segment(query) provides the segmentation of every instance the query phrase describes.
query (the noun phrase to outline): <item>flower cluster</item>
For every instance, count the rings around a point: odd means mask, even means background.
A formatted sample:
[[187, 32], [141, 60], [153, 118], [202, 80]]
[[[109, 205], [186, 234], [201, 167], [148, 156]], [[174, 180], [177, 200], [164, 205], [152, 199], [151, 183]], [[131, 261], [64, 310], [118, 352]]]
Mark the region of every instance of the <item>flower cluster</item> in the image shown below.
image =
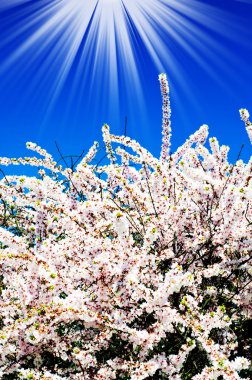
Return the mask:
[[[24, 176], [5, 176], [0, 182], [0, 379], [66, 379], [107, 380], [111, 379], [194, 380], [214, 379], [235, 380], [250, 377], [249, 325], [252, 315], [251, 303], [252, 191], [252, 160], [247, 164], [240, 160], [231, 166], [227, 159], [228, 147], [220, 146], [216, 138], [209, 139], [210, 150], [204, 146], [209, 130], [205, 124], [184, 143], [176, 152], [169, 156], [170, 132], [170, 115], [167, 80], [164, 74], [160, 78], [163, 100], [163, 144], [160, 160], [129, 138], [111, 135], [107, 124], [103, 128], [103, 136], [109, 160], [108, 165], [93, 165], [92, 161], [97, 151], [97, 142], [75, 169], [61, 169], [46, 151], [31, 142], [26, 146], [45, 158], [0, 159], [0, 165], [27, 164], [39, 166], [39, 178]], [[250, 135], [251, 127], [247, 110], [241, 110], [241, 116]], [[128, 147], [113, 149], [112, 144]]]
[[245, 123], [247, 132], [249, 136], [251, 142], [252, 144], [252, 125], [249, 119], [250, 115], [247, 109], [240, 109], [240, 114], [241, 118]]

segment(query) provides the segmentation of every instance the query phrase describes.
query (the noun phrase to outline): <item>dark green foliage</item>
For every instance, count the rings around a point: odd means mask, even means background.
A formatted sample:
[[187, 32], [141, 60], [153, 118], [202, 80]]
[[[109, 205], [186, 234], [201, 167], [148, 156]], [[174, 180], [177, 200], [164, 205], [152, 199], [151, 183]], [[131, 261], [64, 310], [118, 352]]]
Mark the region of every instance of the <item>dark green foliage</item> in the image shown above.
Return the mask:
[[[232, 324], [232, 329], [234, 330], [237, 337], [238, 346], [237, 351], [235, 356], [243, 356], [245, 357], [252, 362], [252, 349], [251, 351], [252, 343], [252, 319], [246, 320], [244, 318], [240, 318], [242, 319], [237, 321]], [[251, 367], [247, 370], [242, 370], [240, 374], [240, 376], [246, 378], [251, 378], [252, 380], [252, 367]]]
[[59, 335], [59, 336], [63, 336], [70, 332], [76, 331], [80, 331], [84, 330], [84, 325], [82, 321], [77, 321], [79, 320], [66, 324], [67, 323], [62, 323], [58, 325], [57, 331]]
[[242, 370], [239, 375], [240, 375], [241, 378], [250, 379], [252, 379], [252, 368], [250, 368], [246, 370]]
[[102, 364], [106, 363], [106, 361], [111, 360], [117, 357], [119, 357], [122, 359], [129, 360], [131, 356], [133, 359], [134, 355], [133, 345], [121, 339], [118, 335], [114, 334], [113, 334], [108, 344], [108, 347], [103, 348], [103, 349], [96, 353], [96, 358], [98, 362]]
[[148, 314], [145, 310], [141, 315], [133, 320], [129, 325], [130, 328], [134, 328], [139, 329], [141, 330], [146, 329], [156, 322], [156, 320], [154, 314], [155, 313], [152, 313]]
[[135, 242], [135, 244], [134, 245], [140, 248], [141, 247], [143, 246], [143, 241], [144, 243], [143, 236], [138, 232], [133, 232], [132, 235], [133, 239]]
[[76, 369], [76, 364], [68, 360], [64, 361], [60, 358], [56, 356], [52, 353], [48, 351], [45, 351], [43, 354], [43, 362], [42, 367], [46, 368], [46, 369], [51, 371], [53, 374], [55, 370], [55, 368], [59, 367], [60, 368], [69, 370], [69, 373], [74, 373]]
[[209, 337], [209, 338], [213, 339], [214, 342], [218, 344], [223, 344], [225, 339], [224, 334], [225, 334], [225, 330], [224, 332], [223, 330], [218, 328], [213, 328], [215, 329], [212, 329], [210, 334]]
[[162, 274], [164, 274], [168, 271], [169, 271], [173, 262], [173, 260], [171, 259], [168, 259], [160, 261], [157, 265], [157, 267]]
[[210, 365], [206, 352], [202, 350], [197, 346], [189, 353], [189, 354], [186, 360], [180, 373], [181, 376], [183, 380], [188, 380], [190, 379], [197, 374], [201, 372], [204, 368], [205, 367]]
[[4, 374], [2, 378], [2, 380], [17, 380], [19, 379], [18, 374], [19, 373], [15, 373], [11, 374]]
[[4, 276], [2, 275], [0, 275], [0, 295], [1, 297], [2, 290], [6, 288], [5, 287], [3, 280], [4, 280]]
[[156, 371], [156, 373], [154, 375], [150, 376], [144, 380], [167, 380], [169, 379], [168, 375], [162, 373], [162, 371], [158, 370], [160, 371]]
[[60, 293], [59, 297], [63, 299], [67, 298], [68, 296], [64, 291]]
[[170, 333], [166, 332], [166, 337], [161, 339], [157, 345], [149, 352], [149, 359], [155, 355], [158, 354], [164, 353], [167, 355], [174, 354], [178, 354], [179, 351], [181, 347], [186, 341], [186, 333], [184, 337], [176, 333]]
[[241, 319], [241, 320], [234, 322], [232, 325], [233, 330], [234, 330], [237, 337], [238, 344], [238, 348], [237, 350], [238, 356], [243, 356], [249, 359], [250, 360], [252, 360], [252, 352], [250, 348], [251, 348], [252, 340], [252, 319], [246, 320], [242, 318]]

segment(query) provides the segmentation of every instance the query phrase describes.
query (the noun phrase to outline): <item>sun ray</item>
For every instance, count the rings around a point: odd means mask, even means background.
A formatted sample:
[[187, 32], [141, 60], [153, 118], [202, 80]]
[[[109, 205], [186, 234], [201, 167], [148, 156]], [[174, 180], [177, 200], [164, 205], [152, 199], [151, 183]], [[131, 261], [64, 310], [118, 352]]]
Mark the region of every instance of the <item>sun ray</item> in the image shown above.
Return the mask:
[[[72, 82], [95, 83], [101, 83], [106, 84], [106, 96], [114, 100], [118, 95], [119, 81], [123, 81], [139, 98], [141, 94], [141, 67], [138, 63], [141, 58], [143, 46], [147, 53], [149, 61], [154, 63], [159, 72], [171, 66], [174, 75], [176, 75], [176, 56], [170, 46], [173, 40], [188, 53], [214, 77], [216, 74], [208, 61], [209, 53], [216, 62], [222, 63], [230, 57], [230, 52], [226, 51], [217, 41], [212, 38], [202, 26], [217, 31], [219, 26], [217, 20], [215, 8], [195, 0], [133, 0], [39, 0], [35, 2], [27, 0], [1, 0], [0, 7], [0, 12], [4, 13], [11, 9], [14, 13], [16, 22], [0, 43], [0, 47], [4, 47], [7, 51], [6, 58], [1, 64], [0, 73], [4, 76], [12, 66], [19, 68], [21, 74], [33, 67], [37, 67], [36, 76], [31, 82], [31, 86], [47, 78], [48, 96], [51, 102], [58, 97], [73, 67], [75, 72]], [[208, 50], [208, 58], [204, 56], [204, 50]]]

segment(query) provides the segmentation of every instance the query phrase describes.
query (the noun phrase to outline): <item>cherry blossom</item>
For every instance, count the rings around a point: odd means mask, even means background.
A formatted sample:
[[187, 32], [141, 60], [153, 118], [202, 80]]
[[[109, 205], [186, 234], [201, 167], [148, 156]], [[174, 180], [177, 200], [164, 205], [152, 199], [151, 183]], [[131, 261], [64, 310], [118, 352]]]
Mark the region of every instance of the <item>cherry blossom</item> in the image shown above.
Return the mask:
[[[94, 159], [98, 151], [98, 142], [94, 144], [75, 168], [62, 168], [44, 149], [33, 143], [27, 143], [27, 148], [43, 157], [0, 158], [0, 165], [30, 165], [38, 168], [38, 177], [5, 175], [0, 182], [0, 378], [29, 379], [89, 379], [135, 379], [239, 379], [249, 377], [249, 349], [246, 335], [242, 332], [252, 315], [251, 306], [252, 189], [251, 160], [246, 164], [240, 158], [233, 164], [228, 162], [228, 146], [220, 146], [215, 136], [209, 139], [210, 150], [204, 145], [208, 136], [208, 127], [204, 124], [173, 154], [169, 153], [171, 133], [169, 90], [167, 77], [163, 74], [159, 77], [163, 102], [163, 140], [159, 160], [129, 137], [112, 135], [107, 124], [103, 126], [102, 131], [108, 159], [106, 164], [95, 164]], [[251, 140], [251, 125], [248, 111], [244, 109], [239, 111]]]

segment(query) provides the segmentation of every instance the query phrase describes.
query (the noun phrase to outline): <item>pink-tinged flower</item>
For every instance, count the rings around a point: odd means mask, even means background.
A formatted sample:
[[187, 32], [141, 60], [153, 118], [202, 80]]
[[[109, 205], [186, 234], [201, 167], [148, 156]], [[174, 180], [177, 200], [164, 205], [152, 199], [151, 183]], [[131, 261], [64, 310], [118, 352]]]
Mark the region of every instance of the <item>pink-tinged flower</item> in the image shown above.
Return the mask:
[[[247, 338], [236, 329], [241, 319], [245, 321], [251, 317], [251, 248], [252, 194], [251, 159], [247, 164], [240, 160], [232, 166], [228, 161], [228, 146], [220, 146], [215, 137], [210, 139], [210, 149], [204, 146], [208, 133], [208, 127], [204, 125], [197, 131], [173, 154], [169, 153], [171, 133], [169, 91], [166, 75], [159, 77], [163, 100], [163, 138], [160, 158], [156, 158], [139, 144], [128, 137], [111, 135], [108, 125], [103, 126], [103, 136], [109, 162], [97, 166], [93, 159], [97, 151], [96, 142], [75, 169], [63, 169], [55, 164], [50, 154], [35, 144], [28, 142], [28, 148], [40, 154], [42, 158], [29, 157], [16, 159], [0, 158], [0, 165], [16, 164], [31, 165], [39, 168], [39, 178], [24, 176], [7, 176], [0, 181], [0, 378], [18, 373], [19, 379], [59, 379], [88, 380], [127, 378], [138, 380], [158, 375], [178, 380], [197, 349], [204, 357], [204, 367], [194, 376], [193, 380], [228, 379], [240, 379], [239, 371], [248, 369], [249, 350]], [[248, 111], [242, 109], [241, 114], [250, 137], [251, 127]], [[242, 344], [244, 357], [237, 356]], [[114, 143], [128, 148], [113, 148]]]

